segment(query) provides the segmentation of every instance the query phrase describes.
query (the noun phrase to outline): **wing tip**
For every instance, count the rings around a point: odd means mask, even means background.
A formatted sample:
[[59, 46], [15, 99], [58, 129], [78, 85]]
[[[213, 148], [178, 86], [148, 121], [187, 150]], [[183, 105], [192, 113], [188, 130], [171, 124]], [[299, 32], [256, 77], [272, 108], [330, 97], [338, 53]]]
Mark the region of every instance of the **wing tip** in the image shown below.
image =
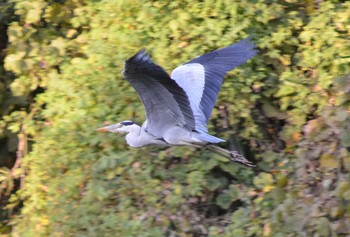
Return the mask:
[[242, 40], [232, 45], [232, 46], [239, 47], [243, 47], [243, 49], [247, 52], [249, 52], [249, 58], [253, 57], [254, 56], [258, 53], [258, 50], [255, 45], [251, 38], [251, 36], [248, 36]]
[[126, 63], [134, 63], [143, 62], [147, 62], [151, 61], [151, 60], [145, 48], [143, 48], [140, 50], [134, 55], [128, 59], [127, 58]]

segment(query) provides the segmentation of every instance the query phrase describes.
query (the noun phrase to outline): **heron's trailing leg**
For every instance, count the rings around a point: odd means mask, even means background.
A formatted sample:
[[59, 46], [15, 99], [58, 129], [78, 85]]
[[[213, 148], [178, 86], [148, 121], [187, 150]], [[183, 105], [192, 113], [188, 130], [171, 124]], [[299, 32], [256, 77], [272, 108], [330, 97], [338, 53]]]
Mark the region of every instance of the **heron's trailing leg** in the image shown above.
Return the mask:
[[243, 156], [237, 152], [235, 151], [230, 151], [220, 147], [213, 145], [207, 145], [203, 147], [203, 148], [214, 153], [229, 159], [229, 160], [251, 167], [255, 167], [255, 165], [251, 162], [249, 161]]

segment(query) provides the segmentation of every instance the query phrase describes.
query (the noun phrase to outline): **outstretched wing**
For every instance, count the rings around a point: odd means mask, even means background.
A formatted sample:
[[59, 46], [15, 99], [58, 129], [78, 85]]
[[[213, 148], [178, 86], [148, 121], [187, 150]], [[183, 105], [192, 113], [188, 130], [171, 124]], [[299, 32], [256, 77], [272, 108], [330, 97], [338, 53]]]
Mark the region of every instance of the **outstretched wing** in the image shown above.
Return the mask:
[[213, 108], [224, 77], [227, 72], [244, 63], [258, 52], [254, 48], [254, 44], [247, 38], [237, 43], [208, 53], [207, 53], [188, 62], [176, 68], [171, 74], [171, 78], [176, 81], [178, 85], [184, 89], [189, 99], [192, 110], [195, 118], [196, 131], [207, 132], [207, 123]]
[[161, 138], [166, 130], [173, 126], [177, 125], [191, 130], [195, 130], [195, 122], [192, 110], [190, 106], [189, 100], [184, 90], [159, 66], [153, 63], [145, 50], [141, 50], [136, 54], [125, 62], [123, 73], [123, 77], [129, 82], [138, 94], [142, 101], [145, 108], [147, 120], [147, 131], [156, 137]]

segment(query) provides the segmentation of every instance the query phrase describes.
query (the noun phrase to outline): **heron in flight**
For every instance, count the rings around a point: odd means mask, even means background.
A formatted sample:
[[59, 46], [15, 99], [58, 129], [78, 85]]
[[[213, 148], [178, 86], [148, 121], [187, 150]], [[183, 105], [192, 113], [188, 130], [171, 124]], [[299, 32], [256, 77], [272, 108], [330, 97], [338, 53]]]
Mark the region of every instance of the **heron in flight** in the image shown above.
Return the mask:
[[146, 114], [146, 120], [141, 127], [132, 121], [124, 121], [97, 129], [97, 131], [119, 133], [127, 133], [125, 139], [129, 146], [140, 147], [151, 145], [184, 146], [200, 147], [239, 163], [248, 166], [255, 166], [237, 152], [227, 150], [215, 145], [225, 140], [208, 134], [207, 123], [210, 116], [226, 73], [236, 67], [244, 63], [256, 54], [253, 43], [247, 38], [237, 43], [205, 54], [176, 68], [170, 75], [161, 67], [153, 62], [144, 49], [140, 51], [126, 61], [122, 75], [128, 81], [138, 94], [144, 106]]

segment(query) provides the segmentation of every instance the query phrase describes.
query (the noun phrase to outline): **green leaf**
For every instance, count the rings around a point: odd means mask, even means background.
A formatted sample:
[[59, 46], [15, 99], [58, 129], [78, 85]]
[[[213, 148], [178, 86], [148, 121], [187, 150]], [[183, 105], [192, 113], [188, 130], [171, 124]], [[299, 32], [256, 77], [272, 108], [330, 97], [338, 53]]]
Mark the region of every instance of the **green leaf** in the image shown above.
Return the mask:
[[206, 188], [208, 188], [208, 190], [213, 191], [217, 189], [221, 186], [222, 182], [221, 184], [221, 180], [213, 178], [209, 178], [206, 183]]
[[218, 204], [221, 208], [226, 209], [228, 209], [231, 205], [234, 200], [233, 201], [230, 195], [226, 193], [223, 193], [219, 195], [216, 199], [216, 204]]
[[346, 199], [345, 198], [345, 194], [347, 194], [350, 190], [350, 182], [345, 181], [341, 181], [338, 185], [337, 190], [336, 188], [336, 193], [338, 197]]
[[344, 130], [341, 135], [341, 141], [343, 146], [346, 147], [350, 147], [350, 134], [348, 130]]
[[285, 85], [282, 85], [278, 91], [275, 95], [277, 97], [284, 97], [292, 94], [296, 92], [296, 90], [295, 85], [289, 84]]

